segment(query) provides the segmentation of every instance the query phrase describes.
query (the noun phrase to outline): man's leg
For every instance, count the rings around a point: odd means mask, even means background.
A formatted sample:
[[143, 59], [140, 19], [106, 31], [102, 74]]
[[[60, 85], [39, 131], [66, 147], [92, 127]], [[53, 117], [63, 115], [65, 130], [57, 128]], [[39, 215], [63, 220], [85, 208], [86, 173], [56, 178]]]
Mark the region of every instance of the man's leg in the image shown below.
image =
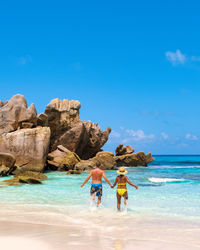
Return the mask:
[[96, 194], [95, 190], [96, 192], [95, 187], [91, 186], [91, 192], [90, 190], [91, 199], [90, 206], [92, 207], [94, 203], [95, 199], [95, 192]]
[[97, 206], [98, 208], [101, 203], [101, 196], [99, 195], [98, 197]]
[[95, 193], [93, 193], [91, 194], [92, 200], [95, 200]]
[[117, 193], [116, 196], [117, 194], [117, 208], [119, 212], [120, 210], [121, 200], [121, 196]]
[[102, 189], [102, 185], [100, 185], [96, 193], [97, 197], [98, 197], [97, 206], [98, 208], [101, 203]]

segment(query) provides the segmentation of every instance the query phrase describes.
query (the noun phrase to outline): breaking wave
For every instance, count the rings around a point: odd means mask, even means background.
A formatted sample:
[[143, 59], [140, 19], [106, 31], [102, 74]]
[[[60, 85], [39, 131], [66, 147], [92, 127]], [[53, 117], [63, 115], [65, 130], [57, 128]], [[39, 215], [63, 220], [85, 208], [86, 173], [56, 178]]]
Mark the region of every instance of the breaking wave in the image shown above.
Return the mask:
[[156, 183], [160, 183], [173, 182], [178, 182], [185, 181], [185, 179], [181, 179], [171, 178], [159, 178], [151, 177], [153, 178], [148, 178], [149, 181]]

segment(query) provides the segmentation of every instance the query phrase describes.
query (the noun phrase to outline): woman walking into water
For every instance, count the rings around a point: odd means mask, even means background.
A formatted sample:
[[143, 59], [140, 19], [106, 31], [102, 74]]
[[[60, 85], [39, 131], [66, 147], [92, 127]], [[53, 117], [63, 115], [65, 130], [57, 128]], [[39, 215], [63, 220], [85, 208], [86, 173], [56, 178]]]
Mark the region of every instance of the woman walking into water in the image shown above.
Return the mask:
[[113, 186], [111, 187], [114, 188], [118, 183], [117, 191], [116, 196], [117, 194], [117, 207], [118, 211], [120, 211], [121, 201], [121, 197], [125, 198], [124, 199], [124, 205], [126, 206], [127, 204], [128, 196], [126, 184], [128, 183], [130, 185], [138, 189], [138, 186], [133, 184], [128, 178], [129, 177], [125, 176], [128, 172], [124, 169], [126, 168], [121, 167], [117, 172], [119, 174], [116, 178]]

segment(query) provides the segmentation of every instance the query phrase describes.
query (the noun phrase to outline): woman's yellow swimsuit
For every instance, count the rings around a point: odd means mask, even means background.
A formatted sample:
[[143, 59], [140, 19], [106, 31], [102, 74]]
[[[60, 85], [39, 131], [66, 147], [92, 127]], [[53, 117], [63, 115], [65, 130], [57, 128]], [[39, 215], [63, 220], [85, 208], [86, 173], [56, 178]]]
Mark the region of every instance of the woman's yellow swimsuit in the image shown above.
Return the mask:
[[[117, 189], [117, 193], [121, 196], [123, 196], [127, 191], [127, 189], [125, 188], [119, 188], [119, 186]], [[123, 186], [121, 185], [126, 185], [126, 183], [118, 183], [118, 187], [119, 185]]]

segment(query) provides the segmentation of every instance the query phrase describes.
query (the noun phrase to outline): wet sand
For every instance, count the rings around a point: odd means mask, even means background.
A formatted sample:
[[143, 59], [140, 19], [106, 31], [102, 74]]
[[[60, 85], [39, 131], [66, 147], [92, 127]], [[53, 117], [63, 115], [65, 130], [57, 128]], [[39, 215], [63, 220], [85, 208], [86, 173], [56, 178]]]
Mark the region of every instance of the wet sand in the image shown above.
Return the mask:
[[200, 241], [199, 237], [200, 233], [200, 228], [198, 223], [176, 221], [169, 221], [164, 224], [161, 220], [149, 221], [151, 220], [132, 223], [132, 227], [124, 225], [120, 227], [114, 225], [99, 227], [91, 223], [91, 227], [86, 227], [78, 225], [66, 225], [60, 226], [54, 225], [50, 225], [4, 221], [0, 222], [0, 235], [1, 249], [8, 250], [18, 249], [23, 250], [27, 249], [32, 250], [52, 250], [50, 249], [63, 250], [69, 249], [76, 250], [96, 250], [105, 249], [128, 250], [160, 250], [196, 250], [200, 249]]

